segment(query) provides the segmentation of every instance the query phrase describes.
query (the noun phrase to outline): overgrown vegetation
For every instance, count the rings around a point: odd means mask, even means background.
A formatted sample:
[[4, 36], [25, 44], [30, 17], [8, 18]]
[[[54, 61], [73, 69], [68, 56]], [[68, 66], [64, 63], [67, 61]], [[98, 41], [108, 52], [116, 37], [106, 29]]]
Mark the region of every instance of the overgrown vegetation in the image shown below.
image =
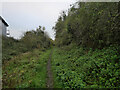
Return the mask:
[[40, 26], [39, 25], [39, 29], [38, 27], [35, 32], [35, 30], [25, 32], [24, 36], [19, 40], [17, 40], [11, 37], [3, 37], [2, 40], [3, 41], [2, 46], [3, 50], [2, 51], [2, 59], [3, 63], [2, 67], [3, 73], [2, 71], [3, 79], [3, 88], [36, 88], [40, 87], [42, 88], [46, 88], [46, 79], [47, 75], [46, 64], [49, 57], [50, 52], [51, 52], [50, 48], [52, 44], [51, 40], [47, 34], [44, 32], [45, 28]]
[[27, 50], [22, 43], [19, 43], [21, 42], [11, 37], [7, 38], [9, 37], [2, 37], [2, 60], [4, 63], [5, 59], [7, 61], [11, 59], [12, 57], [22, 53], [26, 52]]
[[23, 53], [34, 50], [35, 48], [39, 48], [37, 49], [44, 51], [49, 48], [50, 48], [52, 44], [51, 41], [52, 41], [49, 37], [45, 32], [44, 30], [45, 30], [44, 26], [43, 29], [40, 25], [39, 28], [38, 28], [35, 30], [25, 32], [24, 36], [19, 40], [17, 40], [11, 37], [3, 37], [2, 40], [2, 49], [3, 47], [2, 53], [2, 57], [3, 63], [5, 60], [9, 60], [13, 57], [22, 53]]
[[57, 48], [54, 49], [52, 60], [53, 69], [55, 80], [55, 87], [70, 88], [93, 88], [91, 87], [100, 88], [112, 88], [116, 87], [119, 88], [120, 86], [119, 76], [120, 76], [119, 71], [120, 73], [120, 20], [120, 13], [118, 8], [120, 3], [115, 2], [97, 3], [88, 2], [86, 3], [76, 2], [78, 3], [73, 4], [69, 10], [68, 11], [68, 16], [65, 11], [63, 11], [56, 24], [53, 28], [56, 32], [56, 36], [55, 43], [57, 47]]
[[46, 64], [49, 57], [49, 55], [51, 51], [52, 50], [48, 50], [44, 52], [39, 50], [40, 49], [36, 49], [31, 52], [29, 52], [16, 56], [9, 61], [6, 62], [3, 66], [3, 88], [37, 88], [41, 87], [42, 88], [46, 88], [46, 72], [47, 74], [46, 68]]
[[[119, 88], [120, 83], [119, 79], [120, 73], [120, 64], [119, 66], [120, 58], [119, 51], [120, 47], [116, 46], [112, 46], [105, 48], [101, 49], [103, 50], [95, 49], [97, 50], [90, 49], [89, 51], [85, 49], [87, 48], [78, 47], [74, 45], [75, 46], [70, 47], [66, 47], [66, 49], [55, 48], [53, 53], [52, 60], [52, 66], [55, 79], [54, 77], [55, 86], [57, 88], [94, 88], [112, 88], [117, 87]], [[69, 50], [66, 50], [67, 49]]]
[[116, 2], [92, 3], [84, 3], [78, 2], [70, 6], [72, 7], [66, 13], [64, 10], [53, 28], [56, 33], [55, 41], [53, 42], [48, 36], [45, 32], [45, 28], [40, 26], [38, 29], [26, 32], [20, 40], [16, 40], [12, 38], [3, 38], [3, 62], [4, 60], [3, 69], [3, 88], [14, 87], [22, 88], [29, 87], [41, 87], [46, 88], [46, 63], [52, 47], [55, 43], [55, 47], [53, 49], [52, 60], [51, 58], [52, 64], [52, 68], [54, 80], [54, 87], [57, 88], [120, 88], [120, 83], [119, 79], [120, 73], [120, 25], [120, 12], [118, 7], [120, 3]]
[[72, 6], [69, 10], [67, 16], [65, 11], [63, 11], [60, 17], [59, 17], [57, 22], [54, 28], [54, 29], [56, 32], [56, 44], [57, 46], [68, 45], [73, 42], [75, 42], [79, 45], [81, 45], [85, 47], [96, 48], [102, 48], [106, 46], [108, 46], [112, 44], [120, 44], [120, 31], [119, 33], [120, 27], [120, 14], [118, 10], [118, 2], [94, 3], [93, 2], [85, 3], [78, 2]]

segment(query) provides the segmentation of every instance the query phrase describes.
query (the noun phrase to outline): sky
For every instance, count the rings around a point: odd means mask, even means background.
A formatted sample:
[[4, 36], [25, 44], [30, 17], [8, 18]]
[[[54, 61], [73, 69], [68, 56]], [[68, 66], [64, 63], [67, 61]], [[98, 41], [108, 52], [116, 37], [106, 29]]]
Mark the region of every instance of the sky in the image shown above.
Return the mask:
[[46, 30], [45, 30], [48, 34], [54, 41], [55, 37], [54, 33], [55, 33], [52, 29], [52, 28], [55, 24], [56, 20], [57, 22], [58, 17], [63, 10], [68, 10], [69, 7], [70, 9], [70, 4], [72, 4], [76, 2], [78, 0], [38, 0], [34, 0], [34, 3], [33, 0], [25, 0], [27, 1], [19, 0], [5, 0], [5, 1], [0, 3], [0, 9], [2, 5], [2, 9], [0, 11], [2, 10], [2, 13], [1, 11], [0, 16], [2, 16], [9, 25], [8, 29], [10, 32], [10, 36], [15, 37], [13, 38], [19, 39], [23, 36], [24, 32], [31, 30], [35, 30], [39, 25], [41, 26], [45, 26]]

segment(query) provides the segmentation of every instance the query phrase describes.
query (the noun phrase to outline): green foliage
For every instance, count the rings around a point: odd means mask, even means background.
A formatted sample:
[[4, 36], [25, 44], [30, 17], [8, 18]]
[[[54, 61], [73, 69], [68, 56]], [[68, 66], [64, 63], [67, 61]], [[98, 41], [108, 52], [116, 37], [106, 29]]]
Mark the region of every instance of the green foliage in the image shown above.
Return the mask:
[[3, 62], [6, 60], [10, 60], [12, 57], [22, 53], [26, 52], [27, 50], [22, 43], [19, 42], [19, 40], [17, 40], [11, 37], [2, 37], [2, 58]]
[[33, 31], [27, 31], [24, 35], [20, 40], [17, 40], [11, 37], [3, 37], [2, 40], [2, 57], [3, 61], [8, 60], [9, 60], [13, 57], [22, 53], [24, 53], [28, 51], [32, 51], [33, 49], [38, 48], [43, 51], [44, 51], [49, 48], [50, 48], [52, 44], [51, 40], [52, 41], [49, 37], [45, 31], [44, 33], [45, 28], [44, 26], [42, 30], [40, 25], [39, 27], [36, 31], [32, 30]]
[[120, 58], [119, 54], [118, 49], [120, 49], [120, 47], [118, 46], [113, 46], [106, 48], [101, 49], [103, 50], [94, 50], [90, 49], [88, 50], [84, 48], [80, 47], [76, 47], [74, 46], [71, 50], [67, 50], [56, 48], [54, 50], [52, 58], [52, 66], [54, 74], [55, 80], [54, 80], [56, 89], [57, 88], [62, 87], [62, 88], [66, 87], [64, 88], [96, 88], [94, 87], [98, 88], [98, 87], [102, 88], [107, 87], [105, 88], [110, 88], [119, 87], [120, 83], [119, 79], [120, 73], [119, 74], [120, 70]]
[[49, 53], [50, 55], [50, 50], [45, 51], [55, 44], [56, 46], [53, 51], [52, 59], [52, 69], [54, 76], [54, 87], [57, 88], [116, 88], [120, 88], [120, 83], [119, 79], [120, 73], [120, 35], [120, 15], [118, 12], [118, 2], [104, 3], [84, 3], [78, 2], [72, 6], [68, 11], [68, 16], [64, 10], [53, 28], [56, 33], [55, 41], [51, 40], [45, 31], [45, 27], [40, 27], [35, 30], [29, 31], [28, 30], [20, 40], [16, 40], [12, 38], [7, 38], [3, 37], [3, 60], [12, 59], [9, 61], [5, 61], [3, 65], [3, 88], [15, 87], [19, 88], [36, 87], [46, 87], [46, 63], [48, 59]]
[[[93, 88], [98, 87], [102, 88], [107, 87], [119, 87], [120, 83], [118, 79], [120, 70], [119, 61], [120, 63], [120, 54], [119, 56], [120, 48], [120, 31], [120, 14], [118, 10], [119, 4], [118, 6], [118, 2], [106, 2], [102, 3], [94, 2], [96, 3], [91, 2], [81, 3], [82, 2], [78, 2], [74, 4], [73, 4], [71, 8], [68, 11], [68, 15], [63, 12], [56, 23], [55, 27], [54, 25], [54, 29], [56, 32], [56, 37], [55, 42], [56, 46], [58, 46], [61, 48], [55, 48], [54, 52], [53, 53], [53, 63], [52, 61], [54, 75], [55, 77], [55, 87], [76, 88], [83, 88], [81, 87], [89, 88]], [[73, 44], [78, 44], [76, 45]], [[116, 46], [113, 45], [115, 44]]]
[[42, 30], [41, 28], [43, 27], [39, 26], [40, 27], [35, 30], [37, 31], [31, 30], [33, 31], [27, 31], [21, 39], [20, 41], [23, 42], [24, 46], [29, 50], [31, 50], [35, 48], [44, 49], [45, 48], [49, 48], [51, 44], [49, 36], [44, 32], [45, 28], [44, 26]]
[[[68, 42], [73, 42], [73, 41], [80, 45], [87, 47], [98, 48], [102, 48], [106, 46], [108, 46], [112, 44], [120, 44], [120, 24], [120, 15], [118, 12], [118, 3], [116, 2], [98, 3], [97, 2], [95, 3], [92, 2], [91, 4], [90, 2], [84, 3], [78, 2], [75, 4], [69, 9], [68, 14], [69, 15], [65, 15], [65, 14], [66, 13], [61, 14], [61, 15], [58, 20], [56, 24], [54, 30], [55, 28], [56, 34], [56, 40], [57, 46], [67, 45], [71, 43]], [[69, 43], [65, 43], [63, 42], [67, 42]], [[70, 37], [69, 38], [69, 39], [66, 38]], [[65, 16], [65, 19], [64, 17]]]
[[34, 88], [39, 87], [45, 88], [46, 86], [46, 63], [48, 59], [49, 55], [51, 51], [51, 50], [48, 49], [51, 47], [53, 41], [50, 39], [48, 35], [45, 31], [45, 27], [42, 28], [40, 25], [39, 28], [35, 29], [37, 30], [35, 32], [34, 30], [25, 32], [24, 36], [19, 40], [17, 40], [11, 37], [3, 37], [2, 40], [2, 51], [3, 69], [3, 88], [29, 88], [27, 87]]
[[46, 72], [46, 64], [49, 57], [49, 55], [51, 51], [52, 50], [48, 50], [45, 52], [43, 52], [37, 49], [35, 50], [32, 51], [34, 52], [28, 52], [17, 56], [13, 58], [12, 59], [12, 60], [6, 62], [3, 66], [3, 73], [2, 71], [3, 79], [3, 88], [45, 88], [46, 86], [46, 76], [47, 78], [46, 74], [47, 70]]

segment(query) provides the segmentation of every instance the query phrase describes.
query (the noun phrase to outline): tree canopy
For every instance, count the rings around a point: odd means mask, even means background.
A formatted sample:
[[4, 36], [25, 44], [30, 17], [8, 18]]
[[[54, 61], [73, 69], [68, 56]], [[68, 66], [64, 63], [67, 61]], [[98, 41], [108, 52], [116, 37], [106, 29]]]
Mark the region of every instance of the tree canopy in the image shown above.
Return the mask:
[[76, 44], [84, 46], [86, 47], [99, 48], [111, 45], [112, 44], [120, 44], [120, 22], [120, 14], [118, 8], [119, 7], [118, 2], [103, 2], [105, 3], [89, 2], [84, 3], [82, 2], [78, 2], [73, 5], [72, 6], [68, 11], [68, 16], [63, 10], [63, 12], [60, 17], [59, 17], [57, 22], [54, 28], [56, 32], [56, 45], [60, 46], [63, 45], [67, 45], [73, 42], [78, 43]]

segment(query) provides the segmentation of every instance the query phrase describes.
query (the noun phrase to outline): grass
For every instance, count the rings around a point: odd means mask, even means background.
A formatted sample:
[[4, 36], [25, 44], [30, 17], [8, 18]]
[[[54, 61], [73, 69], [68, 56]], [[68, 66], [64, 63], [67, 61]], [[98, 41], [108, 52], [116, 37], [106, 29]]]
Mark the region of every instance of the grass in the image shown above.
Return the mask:
[[34, 50], [32, 51], [34, 52], [29, 52], [16, 56], [10, 60], [4, 63], [3, 68], [3, 88], [39, 88], [37, 87], [41, 88], [45, 88], [46, 86], [46, 64], [49, 57], [49, 55], [51, 51], [50, 49], [46, 51], [44, 51], [44, 52], [37, 49], [36, 49]]
[[84, 48], [75, 46], [70, 49], [69, 47], [67, 51], [67, 47], [63, 49], [64, 48], [56, 48], [53, 50], [52, 63], [52, 67], [54, 75], [54, 83], [55, 81], [54, 87], [57, 88], [117, 88], [115, 87], [119, 88], [120, 82], [118, 78], [119, 78], [120, 74], [120, 58], [119, 51], [120, 47], [118, 46], [111, 46], [100, 50], [98, 49], [94, 50], [90, 49], [88, 50]]
[[[101, 49], [94, 49], [96, 50], [91, 49], [87, 49], [79, 46], [74, 45], [65, 46], [60, 48], [56, 47], [54, 47], [52, 56], [51, 61], [54, 80], [54, 88], [120, 88], [120, 83], [119, 79], [120, 73], [120, 56], [119, 52], [120, 48], [119, 46], [111, 46]], [[51, 50], [51, 49], [44, 51], [39, 50], [35, 48], [32, 52], [28, 52], [14, 56], [11, 60], [7, 61], [5, 61], [4, 60], [2, 76], [3, 74], [3, 88], [46, 88], [46, 81], [47, 73], [46, 69], [47, 65], [46, 66]]]

